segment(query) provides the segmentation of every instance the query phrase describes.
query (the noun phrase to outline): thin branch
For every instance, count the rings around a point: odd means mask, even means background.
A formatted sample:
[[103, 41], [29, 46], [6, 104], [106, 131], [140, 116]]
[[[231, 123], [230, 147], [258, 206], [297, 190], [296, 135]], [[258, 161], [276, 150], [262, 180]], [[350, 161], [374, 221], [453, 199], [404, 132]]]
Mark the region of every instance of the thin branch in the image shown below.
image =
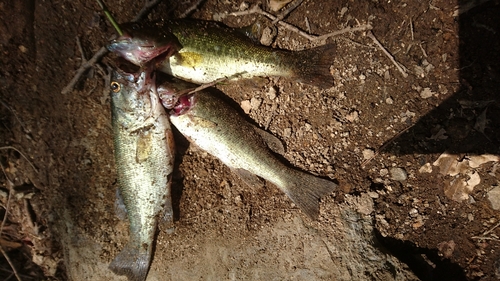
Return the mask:
[[279, 21], [283, 20], [283, 19], [300, 5], [303, 1], [304, 0], [295, 0], [287, 6], [285, 10], [278, 15], [275, 20], [273, 20], [272, 24], [274, 25]]
[[493, 230], [500, 226], [500, 222], [497, 223], [497, 224], [487, 231], [483, 233], [483, 236], [485, 236], [492, 232]]
[[29, 132], [21, 121], [16, 114], [6, 103], [1, 100], [0, 99], [0, 103], [5, 107], [12, 113], [23, 129], [25, 133], [29, 133]]
[[60, 93], [64, 95], [67, 94], [73, 90], [75, 86], [79, 81], [85, 72], [89, 69], [100, 60], [109, 52], [106, 47], [101, 47], [94, 55], [90, 60], [83, 63], [77, 71], [75, 75], [72, 79], [67, 85]]
[[[14, 192], [13, 184], [8, 177], [3, 166], [0, 163], [0, 167], [2, 170], [6, 179], [9, 193], [8, 195], [7, 202], [5, 208], [5, 213], [2, 221], [0, 225], [0, 237], [3, 232], [4, 227], [7, 219], [10, 207], [10, 203], [12, 195], [13, 190]], [[0, 250], [4, 257], [7, 261], [12, 269], [18, 281], [21, 281], [16, 269], [10, 260], [10, 259], [7, 254], [3, 249], [1, 245], [0, 246]]]
[[500, 239], [491, 237], [484, 237], [478, 236], [474, 236], [470, 238], [472, 239], [487, 240], [500, 241]]
[[145, 5], [143, 7], [132, 21], [135, 22], [139, 21], [146, 17], [155, 6], [159, 4], [162, 0], [149, 0], [151, 1], [146, 1]]
[[[368, 24], [366, 25], [360, 25], [356, 27], [350, 27], [319, 36], [316, 36], [308, 33], [289, 23], [279, 20], [276, 22], [286, 29], [299, 34], [301, 36], [311, 41], [319, 41], [324, 40], [328, 38], [351, 32], [371, 30], [372, 26]], [[256, 13], [265, 16], [274, 22], [277, 18], [277, 17], [263, 10], [257, 5], [255, 5], [250, 9], [245, 11], [237, 12], [230, 13], [229, 15], [234, 16], [238, 16], [254, 14]]]
[[17, 280], [20, 281], [22, 281], [18, 273], [17, 272], [16, 268], [15, 268], [7, 254], [3, 249], [4, 248], [0, 247], [0, 250], [4, 257], [7, 261], [11, 267]]
[[401, 73], [405, 78], [409, 76], [408, 75], [405, 70], [383, 46], [374, 35], [370, 30], [367, 34], [367, 36], [373, 40], [374, 42], [383, 52], [391, 61]]
[[414, 125], [410, 125], [403, 130], [399, 132], [387, 141], [378, 149], [377, 150], [372, 157], [362, 162], [361, 166], [363, 169], [366, 165], [368, 163], [377, 156], [378, 156], [381, 151], [382, 151], [388, 146], [396, 139], [404, 133], [408, 131], [408, 129], [412, 127]]
[[10, 186], [7, 201], [5, 208], [5, 213], [2, 221], [0, 225], [0, 236], [3, 232], [3, 229], [5, 225], [7, 218], [10, 205], [11, 197], [11, 195], [14, 189], [13, 187], [13, 183], [10, 180], [5, 173], [3, 166], [0, 165], [1, 166], [5, 176], [7, 180], [7, 184]]
[[20, 154], [30, 165], [36, 173], [40, 173], [38, 171], [32, 163], [21, 151], [14, 147], [10, 146], [6, 146], [4, 147], [0, 147], [0, 150], [5, 150], [10, 149], [14, 150]]
[[191, 14], [194, 11], [199, 7], [204, 0], [199, 0], [190, 7], [183, 12], [179, 17], [180, 18], [184, 18]]

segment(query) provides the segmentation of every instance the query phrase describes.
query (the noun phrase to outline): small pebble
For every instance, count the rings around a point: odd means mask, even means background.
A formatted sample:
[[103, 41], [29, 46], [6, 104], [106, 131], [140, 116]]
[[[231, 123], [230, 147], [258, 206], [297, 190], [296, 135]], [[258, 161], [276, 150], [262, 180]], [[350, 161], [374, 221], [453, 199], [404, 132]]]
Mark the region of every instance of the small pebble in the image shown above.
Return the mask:
[[432, 173], [432, 167], [430, 163], [427, 163], [425, 164], [419, 168], [419, 173]]
[[393, 104], [394, 100], [390, 97], [388, 98], [384, 101], [388, 104]]
[[358, 121], [359, 119], [359, 115], [358, 111], [354, 111], [350, 113], [346, 116], [346, 120], [348, 120], [350, 122]]
[[28, 50], [25, 46], [21, 45], [20, 44], [19, 49], [22, 53], [26, 53]]
[[418, 210], [414, 208], [410, 209], [409, 213], [410, 217], [414, 218], [418, 216]]
[[244, 11], [248, 9], [249, 8], [249, 4], [246, 2], [242, 2], [240, 5], [239, 9], [240, 11]]
[[274, 100], [276, 98], [277, 94], [277, 89], [274, 87], [270, 87], [268, 93], [267, 91], [267, 95], [270, 100]]
[[384, 78], [385, 80], [389, 80], [391, 78], [389, 70], [388, 70], [384, 72]]
[[381, 169], [379, 173], [380, 175], [380, 176], [384, 177], [385, 176], [389, 173], [388, 169], [382, 168], [384, 169]]
[[285, 128], [283, 133], [284, 137], [288, 137], [287, 138], [291, 136], [292, 129], [290, 128]]
[[370, 191], [366, 193], [372, 198], [375, 199], [379, 198], [379, 194], [378, 193], [373, 191]]
[[390, 173], [391, 177], [392, 180], [401, 181], [405, 181], [407, 178], [407, 172], [402, 168], [396, 167], [394, 167], [390, 169]]
[[248, 100], [243, 100], [240, 105], [243, 110], [247, 115], [250, 111], [252, 107], [251, 106], [251, 102]]
[[262, 99], [258, 98], [252, 97], [250, 101], [251, 109], [254, 110], [258, 109], [260, 106], [262, 102]]
[[366, 160], [373, 158], [375, 154], [374, 151], [375, 150], [369, 149], [364, 149], [362, 153], [363, 153], [363, 158]]

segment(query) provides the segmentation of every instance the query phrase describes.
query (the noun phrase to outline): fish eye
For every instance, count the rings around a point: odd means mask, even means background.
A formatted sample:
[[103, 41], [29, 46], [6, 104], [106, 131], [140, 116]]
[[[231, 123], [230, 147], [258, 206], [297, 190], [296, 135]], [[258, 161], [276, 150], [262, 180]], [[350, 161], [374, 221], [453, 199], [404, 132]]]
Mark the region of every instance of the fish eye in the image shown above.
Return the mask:
[[121, 87], [119, 83], [113, 81], [110, 86], [111, 90], [115, 93], [119, 92], [121, 89]]

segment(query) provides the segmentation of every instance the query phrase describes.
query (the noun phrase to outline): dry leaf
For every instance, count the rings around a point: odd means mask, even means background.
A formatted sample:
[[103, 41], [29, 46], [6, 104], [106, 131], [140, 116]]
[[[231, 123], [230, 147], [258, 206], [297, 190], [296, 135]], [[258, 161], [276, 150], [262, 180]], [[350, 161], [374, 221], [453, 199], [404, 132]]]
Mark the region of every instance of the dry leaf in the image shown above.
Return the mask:
[[269, 3], [269, 7], [272, 11], [276, 12], [278, 11], [289, 3], [293, 1], [291, 0], [270, 0]]
[[482, 155], [476, 155], [468, 157], [469, 161], [469, 166], [472, 168], [477, 168], [481, 165], [490, 162], [500, 162], [500, 156], [496, 155], [488, 154], [484, 154]]

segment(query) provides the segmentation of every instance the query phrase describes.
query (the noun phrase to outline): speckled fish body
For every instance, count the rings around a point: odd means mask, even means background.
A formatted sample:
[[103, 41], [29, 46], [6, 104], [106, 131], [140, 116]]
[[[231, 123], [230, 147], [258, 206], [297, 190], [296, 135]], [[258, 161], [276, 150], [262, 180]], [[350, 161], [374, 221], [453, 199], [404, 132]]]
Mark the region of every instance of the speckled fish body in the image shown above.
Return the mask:
[[[319, 198], [333, 191], [337, 185], [329, 180], [322, 179], [301, 171], [291, 168], [280, 161], [267, 146], [265, 141], [255, 126], [251, 124], [235, 109], [226, 102], [213, 94], [205, 90], [189, 95], [181, 96], [178, 103], [171, 112], [170, 121], [190, 141], [217, 158], [235, 171], [245, 171], [270, 181], [283, 191], [299, 207], [311, 218], [316, 218], [319, 213]], [[162, 89], [172, 88], [174, 92], [180, 89], [178, 85], [169, 85], [163, 82]]]
[[173, 226], [173, 217], [170, 188], [174, 159], [174, 145], [172, 132], [168, 116], [157, 95], [154, 77], [150, 73], [142, 72], [138, 77], [124, 76], [114, 72], [111, 84], [111, 104], [115, 159], [120, 191], [125, 204], [130, 225], [130, 239], [123, 249], [115, 258], [110, 265], [110, 269], [117, 274], [126, 276], [133, 281], [140, 281], [145, 280], [151, 260], [153, 243], [159, 219], [169, 226]]
[[[291, 51], [272, 48], [257, 44], [238, 29], [227, 27], [218, 22], [188, 19], [176, 19], [157, 23], [123, 24], [124, 33], [131, 34], [133, 44], [128, 41], [123, 43], [118, 39], [112, 41], [108, 48], [118, 53], [122, 45], [127, 45], [139, 46], [145, 42], [157, 42], [151, 34], [168, 32], [176, 36], [181, 47], [178, 52], [168, 56], [161, 60], [155, 62], [159, 70], [179, 78], [199, 84], [208, 83], [221, 78], [235, 79], [242, 78], [251, 78], [257, 76], [277, 76], [291, 78], [301, 82], [325, 88], [333, 86], [333, 78], [329, 71], [335, 54], [335, 47], [331, 45], [300, 51]], [[161, 44], [155, 43], [159, 48]], [[149, 35], [145, 36], [147, 30]], [[137, 63], [130, 59], [132, 63]]]

